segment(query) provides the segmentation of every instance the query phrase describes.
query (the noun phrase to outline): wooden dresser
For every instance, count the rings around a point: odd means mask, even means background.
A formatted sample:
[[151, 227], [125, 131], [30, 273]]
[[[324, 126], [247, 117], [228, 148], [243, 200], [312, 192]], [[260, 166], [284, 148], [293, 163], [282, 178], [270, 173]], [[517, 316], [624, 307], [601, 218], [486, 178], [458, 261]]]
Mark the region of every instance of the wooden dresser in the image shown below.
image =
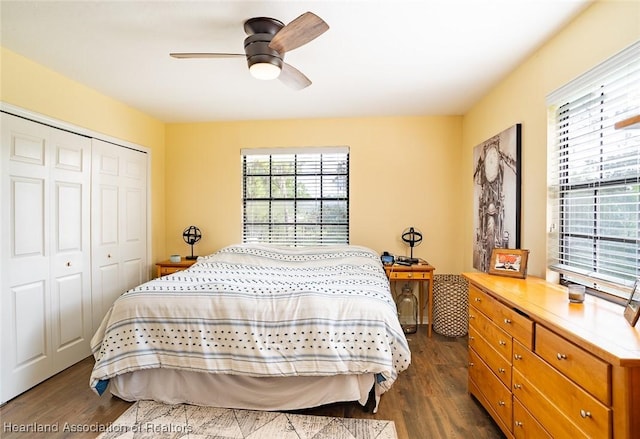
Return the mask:
[[624, 320], [622, 307], [588, 295], [583, 304], [569, 303], [566, 288], [537, 278], [517, 279], [479, 273], [463, 273], [469, 281], [469, 391], [485, 408], [508, 438], [640, 438], [640, 327], [633, 328]]

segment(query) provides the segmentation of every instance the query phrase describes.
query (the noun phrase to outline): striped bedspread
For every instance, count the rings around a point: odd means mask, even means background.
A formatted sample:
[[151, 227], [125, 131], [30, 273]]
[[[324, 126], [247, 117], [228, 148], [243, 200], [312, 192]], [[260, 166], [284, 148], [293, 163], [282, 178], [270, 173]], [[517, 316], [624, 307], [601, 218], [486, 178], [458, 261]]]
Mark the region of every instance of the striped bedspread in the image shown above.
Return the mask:
[[316, 376], [375, 373], [379, 394], [389, 389], [401, 371], [407, 368], [411, 360], [407, 342], [397, 318], [396, 308], [378, 255], [370, 249], [358, 246], [340, 246], [305, 248], [290, 248], [244, 244], [227, 247], [207, 257], [202, 257], [187, 270], [150, 281], [124, 293], [112, 306], [92, 339], [91, 346], [96, 361], [89, 384], [100, 394], [105, 390], [109, 379], [120, 374], [148, 368], [170, 368], [213, 373], [255, 376]]

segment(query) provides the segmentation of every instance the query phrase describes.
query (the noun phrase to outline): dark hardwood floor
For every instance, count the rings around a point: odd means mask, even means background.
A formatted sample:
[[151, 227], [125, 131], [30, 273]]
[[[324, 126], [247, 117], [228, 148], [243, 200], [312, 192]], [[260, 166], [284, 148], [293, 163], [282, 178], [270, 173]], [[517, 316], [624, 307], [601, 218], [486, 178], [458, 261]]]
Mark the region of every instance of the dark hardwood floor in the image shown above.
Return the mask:
[[[412, 356], [412, 363], [408, 370], [401, 374], [391, 390], [383, 394], [377, 415], [367, 412], [357, 403], [340, 403], [296, 412], [307, 414], [359, 418], [389, 419], [395, 422], [399, 439], [476, 438], [504, 438], [496, 425], [476, 400], [467, 393], [467, 338], [448, 338], [435, 333], [431, 339], [426, 336], [426, 327], [421, 327], [417, 333], [408, 335]], [[94, 438], [103, 429], [120, 416], [131, 404], [106, 393], [100, 398], [89, 387], [89, 378], [94, 360], [89, 357], [10, 401], [0, 408], [0, 435], [3, 439], [20, 438]], [[48, 428], [58, 430], [34, 434], [36, 428]], [[20, 428], [30, 428], [28, 433], [12, 431]]]

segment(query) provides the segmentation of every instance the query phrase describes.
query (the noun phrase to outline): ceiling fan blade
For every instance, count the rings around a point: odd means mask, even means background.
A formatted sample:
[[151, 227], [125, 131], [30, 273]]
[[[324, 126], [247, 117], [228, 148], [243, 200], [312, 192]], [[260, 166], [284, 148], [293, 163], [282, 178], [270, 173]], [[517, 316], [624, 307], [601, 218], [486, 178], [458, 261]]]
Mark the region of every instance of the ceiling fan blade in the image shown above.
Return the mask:
[[182, 59], [210, 58], [230, 58], [241, 57], [246, 58], [246, 54], [222, 53], [170, 53], [170, 56], [175, 58]]
[[287, 63], [283, 63], [280, 75], [279, 75], [278, 79], [282, 82], [287, 86], [295, 90], [301, 90], [307, 87], [313, 83], [302, 73], [298, 70]]
[[328, 24], [319, 17], [311, 12], [306, 12], [295, 19], [277, 32], [271, 41], [269, 47], [281, 53], [287, 52], [297, 48], [313, 40], [329, 29]]

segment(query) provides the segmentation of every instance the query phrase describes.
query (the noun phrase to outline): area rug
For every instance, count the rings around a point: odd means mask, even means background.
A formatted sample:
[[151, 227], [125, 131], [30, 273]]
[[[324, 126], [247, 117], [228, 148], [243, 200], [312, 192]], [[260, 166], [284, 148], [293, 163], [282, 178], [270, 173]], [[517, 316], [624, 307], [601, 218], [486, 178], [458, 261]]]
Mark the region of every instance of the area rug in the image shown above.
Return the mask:
[[151, 401], [139, 401], [134, 404], [113, 423], [104, 427], [104, 431], [97, 438], [102, 439], [137, 439], [150, 438], [215, 439], [397, 439], [394, 421], [316, 416], [271, 412], [204, 407], [180, 404], [176, 405], [168, 405]]

